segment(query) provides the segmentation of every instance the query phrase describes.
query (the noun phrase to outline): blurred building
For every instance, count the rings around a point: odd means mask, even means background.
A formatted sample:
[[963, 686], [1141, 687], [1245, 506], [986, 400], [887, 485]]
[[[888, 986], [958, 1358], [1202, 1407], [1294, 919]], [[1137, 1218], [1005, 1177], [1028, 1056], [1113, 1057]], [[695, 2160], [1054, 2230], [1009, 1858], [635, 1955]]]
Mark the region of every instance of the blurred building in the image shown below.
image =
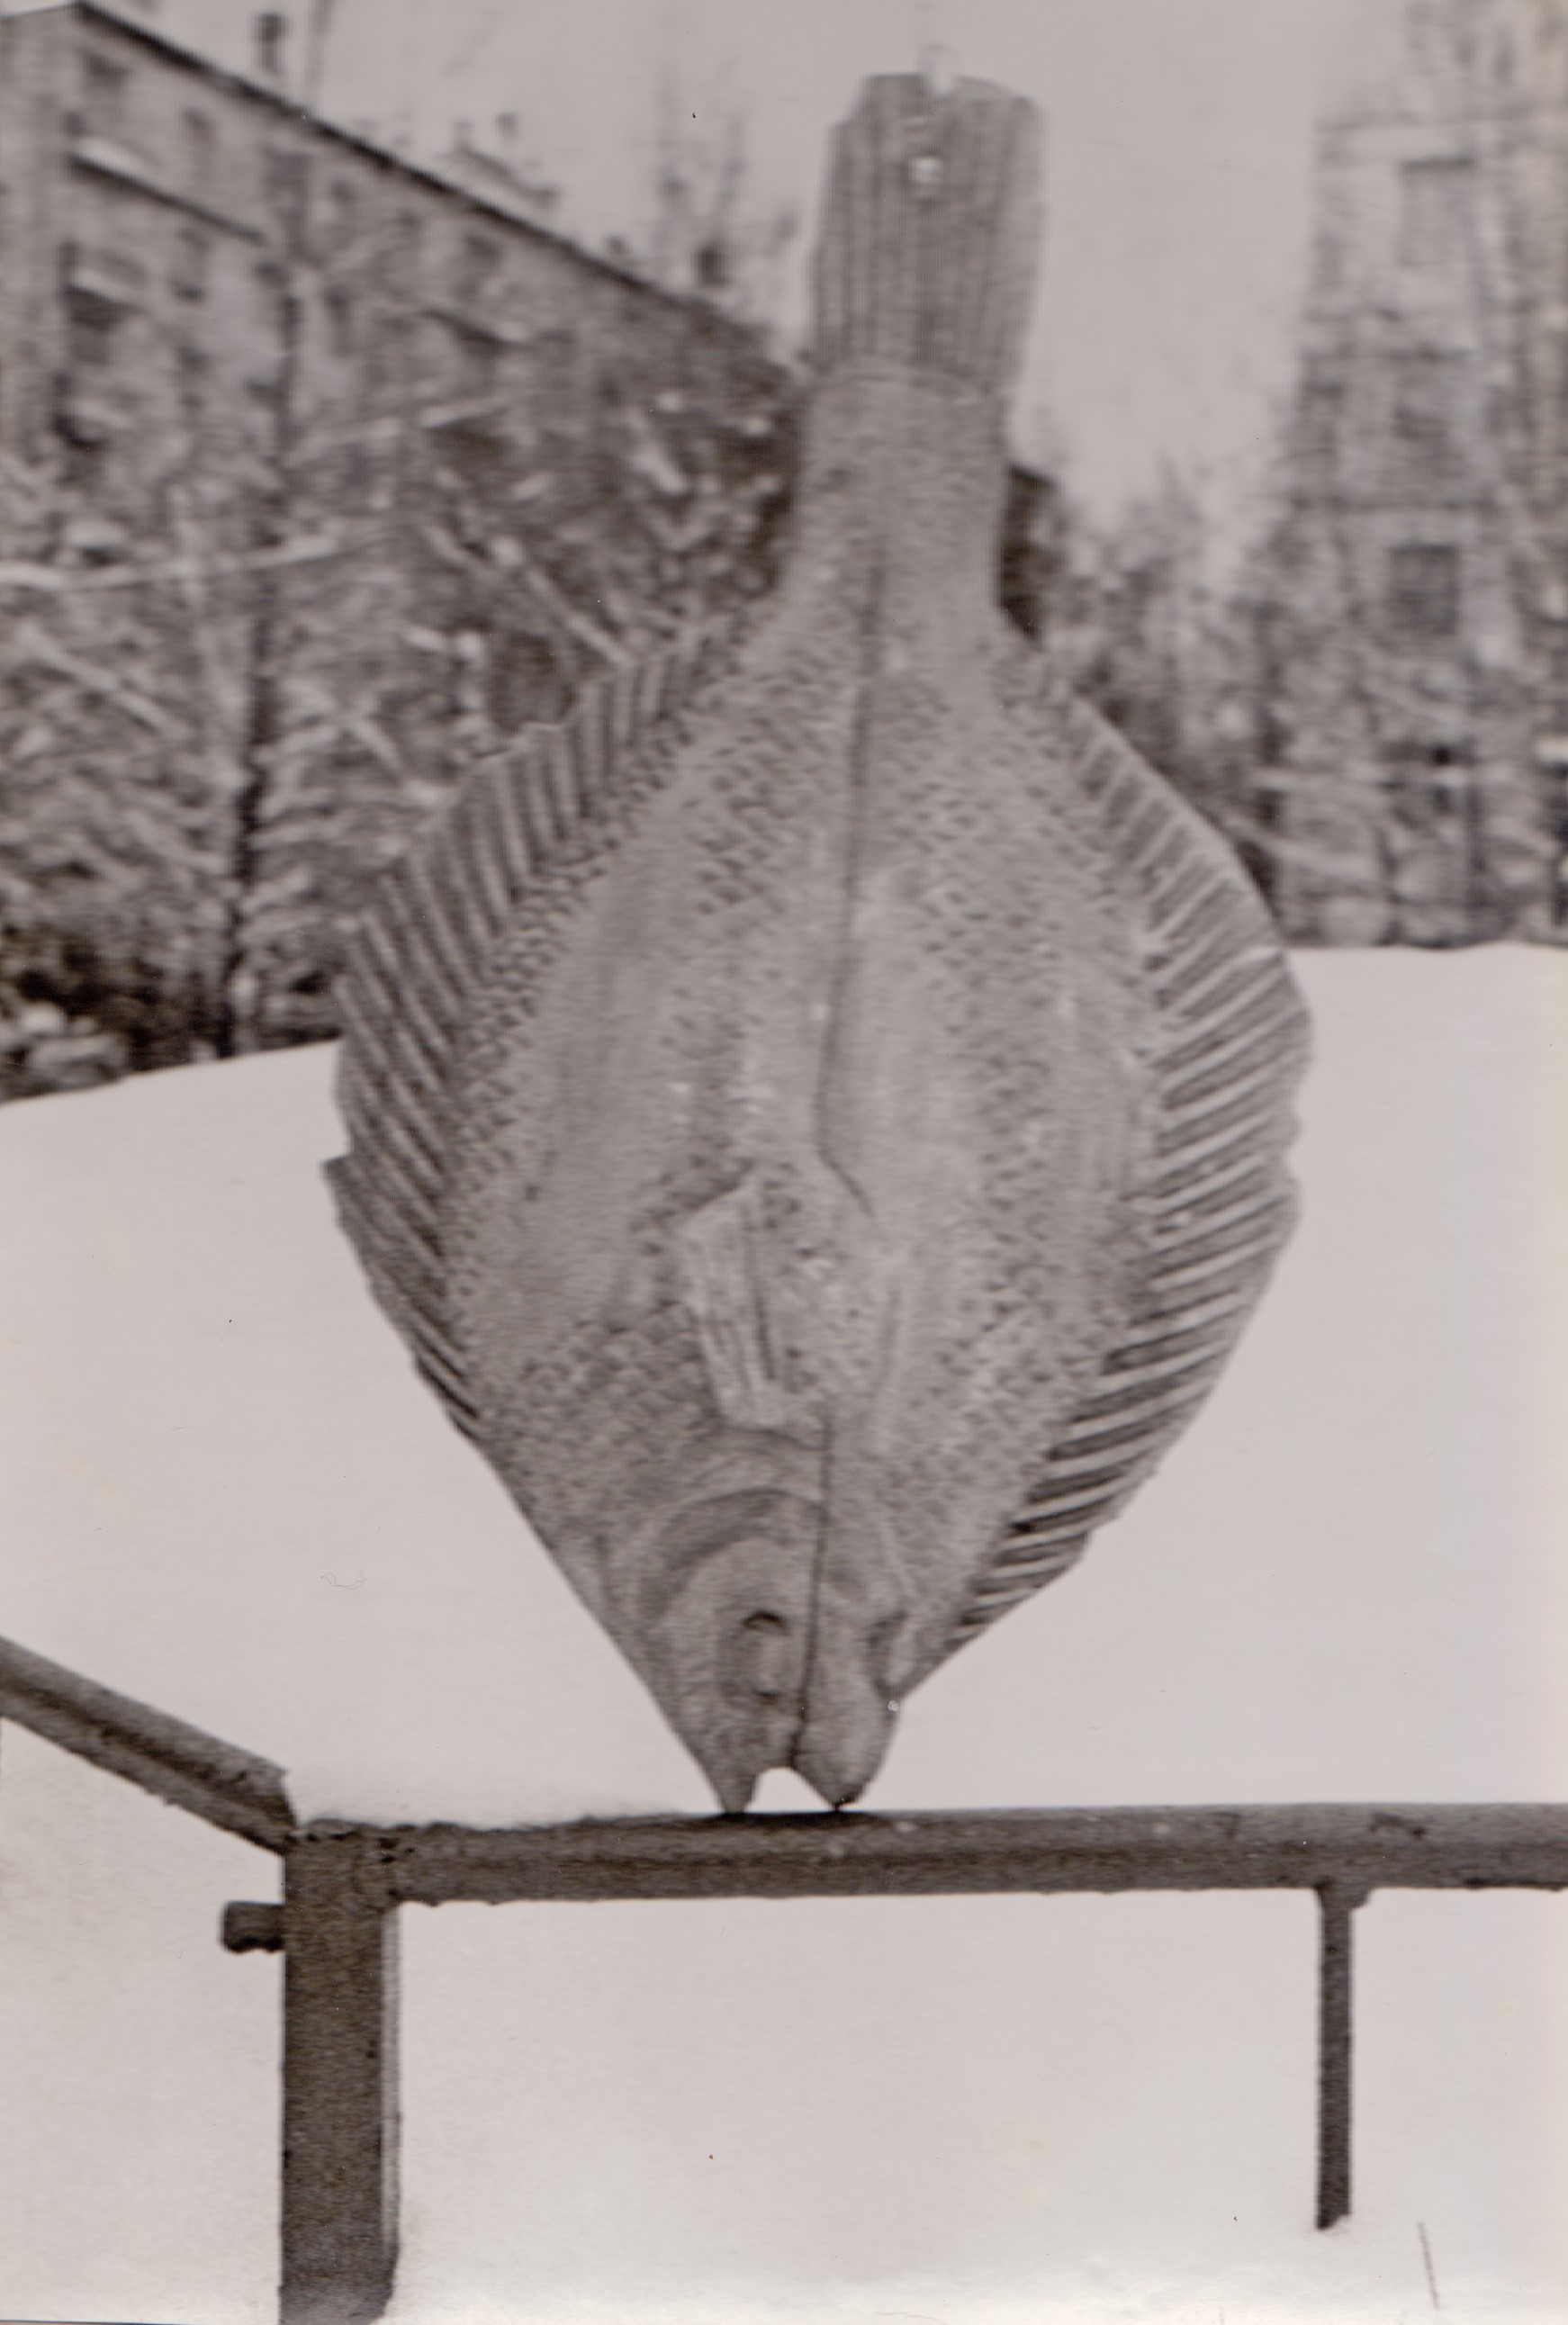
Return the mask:
[[766, 587], [790, 478], [790, 383], [749, 332], [702, 299], [678, 297], [550, 230], [543, 189], [505, 144], [487, 156], [461, 139], [450, 170], [426, 170], [302, 108], [281, 14], [257, 15], [254, 74], [233, 75], [90, 0], [0, 19], [0, 1018], [43, 1005], [115, 1030], [135, 1063], [330, 1033], [333, 968], [366, 885], [469, 764], [532, 721], [560, 718], [586, 680]]
[[551, 225], [560, 202], [560, 190], [529, 158], [522, 144], [517, 114], [505, 111], [496, 117], [489, 138], [478, 134], [471, 121], [459, 121], [451, 144], [437, 163], [438, 175], [475, 193], [490, 205], [537, 224]]
[[1316, 251], [1281, 495], [1282, 513], [1259, 588], [1259, 687], [1277, 853], [1272, 885], [1287, 931], [1303, 941], [1458, 943], [1504, 934], [1568, 934], [1563, 871], [1568, 729], [1568, 15], [1560, 0], [1403, 0], [1401, 58], [1383, 86], [1342, 107], [1321, 135]]
[[595, 376], [635, 342], [701, 344], [711, 366], [758, 371], [751, 344], [692, 302], [670, 300], [627, 272], [550, 233], [541, 221], [549, 190], [460, 139], [452, 173], [427, 171], [303, 111], [285, 86], [287, 22], [275, 11], [257, 15], [255, 77], [242, 79], [88, 0], [0, 20], [0, 265], [4, 265], [5, 345], [0, 376], [0, 448], [39, 457], [63, 441], [79, 471], [112, 470], [151, 489], [188, 456], [193, 421], [231, 440], [248, 434], [240, 420], [277, 399], [283, 372], [313, 425], [335, 416], [347, 431], [413, 412], [421, 426], [485, 431], [503, 404], [594, 392]]

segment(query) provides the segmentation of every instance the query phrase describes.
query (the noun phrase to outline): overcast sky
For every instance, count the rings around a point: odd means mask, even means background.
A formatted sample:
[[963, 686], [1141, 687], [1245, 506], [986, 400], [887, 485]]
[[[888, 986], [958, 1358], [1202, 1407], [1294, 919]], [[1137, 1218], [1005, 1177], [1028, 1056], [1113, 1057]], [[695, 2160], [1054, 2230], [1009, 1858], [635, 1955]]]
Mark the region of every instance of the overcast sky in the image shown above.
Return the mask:
[[[636, 242], [647, 218], [660, 83], [674, 65], [691, 107], [744, 112], [756, 199], [801, 208], [790, 312], [797, 317], [824, 134], [867, 72], [908, 69], [932, 37], [952, 49], [961, 71], [996, 79], [1035, 97], [1046, 116], [1049, 227], [1033, 347], [1014, 431], [1026, 457], [1060, 447], [1079, 495], [1104, 514], [1149, 485], [1167, 460], [1191, 474], [1220, 517], [1241, 508], [1286, 384], [1311, 223], [1311, 137], [1325, 88], [1378, 37], [1396, 0], [336, 0], [320, 97], [325, 110], [408, 135], [416, 153], [439, 153], [459, 119], [481, 125], [514, 110], [531, 153], [562, 190], [568, 228], [595, 241], [617, 232]], [[158, 0], [153, 20], [172, 35], [239, 67], [248, 62], [253, 0]], [[292, 0], [293, 51], [302, 52], [311, 0]]]

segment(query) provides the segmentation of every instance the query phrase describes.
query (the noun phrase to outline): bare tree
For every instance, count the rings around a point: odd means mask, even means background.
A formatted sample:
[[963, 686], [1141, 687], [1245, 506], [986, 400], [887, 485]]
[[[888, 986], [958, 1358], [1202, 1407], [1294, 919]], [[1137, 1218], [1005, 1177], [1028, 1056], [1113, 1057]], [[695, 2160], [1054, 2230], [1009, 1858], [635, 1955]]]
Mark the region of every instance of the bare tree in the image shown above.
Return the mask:
[[654, 181], [645, 238], [650, 273], [664, 288], [696, 295], [759, 329], [770, 331], [777, 323], [782, 264], [801, 224], [793, 204], [762, 199], [756, 187], [747, 117], [741, 105], [723, 88], [700, 87], [672, 64], [662, 76], [657, 90]]
[[0, 900], [15, 1006], [49, 1005], [107, 1032], [133, 1066], [330, 1034], [336, 968], [369, 885], [468, 768], [531, 723], [561, 718], [586, 678], [766, 588], [793, 466], [787, 381], [759, 352], [695, 309], [617, 288], [586, 320], [564, 261], [552, 306], [488, 271], [497, 240], [476, 228], [425, 282], [408, 278], [410, 219], [396, 174], [310, 183], [306, 151], [274, 153], [262, 273], [265, 349], [243, 395], [218, 392], [198, 362], [181, 369], [183, 402], [123, 517], [98, 477], [72, 478], [72, 454], [7, 477], [0, 535], [0, 595], [13, 617], [0, 636]]

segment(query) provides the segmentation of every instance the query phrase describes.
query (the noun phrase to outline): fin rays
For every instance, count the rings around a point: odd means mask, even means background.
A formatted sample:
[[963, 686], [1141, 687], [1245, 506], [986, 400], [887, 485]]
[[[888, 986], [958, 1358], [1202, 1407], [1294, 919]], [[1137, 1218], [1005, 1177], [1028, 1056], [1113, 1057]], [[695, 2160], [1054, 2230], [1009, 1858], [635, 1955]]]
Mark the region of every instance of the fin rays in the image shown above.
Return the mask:
[[1127, 1325], [1045, 1462], [1028, 1502], [978, 1576], [949, 1643], [955, 1648], [1071, 1568], [1093, 1529], [1118, 1512], [1207, 1394], [1248, 1315], [1294, 1217], [1294, 1201], [1282, 1156], [1291, 1126], [1288, 1097], [1304, 1049], [1304, 1017], [1263, 909], [1225, 848], [1089, 707], [1057, 690], [1043, 656], [1025, 651], [1014, 658], [1016, 709], [1046, 743], [1046, 727], [1103, 813], [1109, 849], [1143, 917], [1150, 990], [1160, 1035], [1150, 1062], [1158, 1094], [1149, 1176], [1143, 1189], [1150, 1249]]
[[652, 747], [732, 653], [736, 631], [728, 624], [709, 625], [648, 662], [631, 664], [590, 686], [564, 726], [530, 729], [516, 745], [475, 770], [441, 820], [385, 877], [351, 948], [339, 997], [346, 1032], [339, 1094], [350, 1140], [349, 1154], [328, 1169], [340, 1216], [377, 1298], [412, 1348], [417, 1365], [458, 1426], [472, 1437], [478, 1424], [443, 1310], [439, 1219], [450, 1064], [474, 987], [526, 887], [603, 840], [613, 808], [650, 769]]

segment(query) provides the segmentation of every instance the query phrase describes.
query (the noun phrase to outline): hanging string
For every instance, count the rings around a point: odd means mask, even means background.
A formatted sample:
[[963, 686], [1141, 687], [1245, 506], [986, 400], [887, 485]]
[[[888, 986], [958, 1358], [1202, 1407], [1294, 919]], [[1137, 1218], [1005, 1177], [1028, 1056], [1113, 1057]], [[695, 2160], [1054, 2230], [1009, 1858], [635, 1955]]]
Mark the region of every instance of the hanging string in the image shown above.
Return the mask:
[[941, 43], [930, 42], [921, 50], [918, 70], [934, 101], [941, 101], [950, 96], [959, 76], [956, 54], [952, 49]]
[[941, 0], [911, 0], [912, 45], [916, 61], [916, 69], [933, 98], [940, 100], [950, 95], [958, 76], [956, 52], [941, 38], [942, 27]]

